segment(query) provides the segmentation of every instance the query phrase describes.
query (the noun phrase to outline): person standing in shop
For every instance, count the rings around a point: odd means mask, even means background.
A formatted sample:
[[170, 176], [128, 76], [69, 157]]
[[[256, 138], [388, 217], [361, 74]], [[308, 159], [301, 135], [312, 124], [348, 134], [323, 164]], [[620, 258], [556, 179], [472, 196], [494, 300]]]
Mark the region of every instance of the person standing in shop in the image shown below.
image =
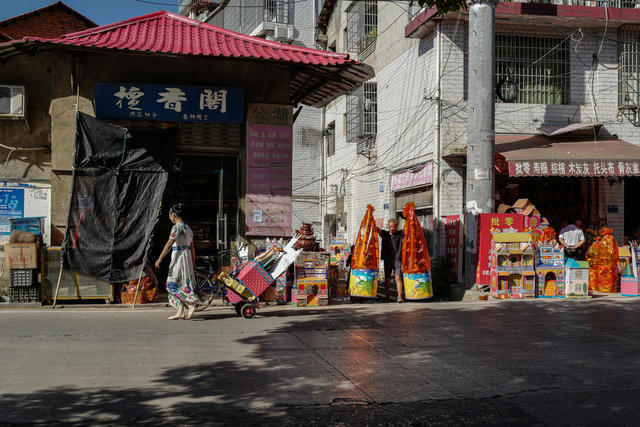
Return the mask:
[[389, 231], [378, 229], [378, 232], [382, 240], [381, 255], [384, 264], [385, 284], [386, 298], [389, 299], [389, 284], [392, 274], [395, 279], [398, 294], [397, 303], [403, 303], [402, 255], [402, 244], [403, 234], [402, 230], [398, 230], [398, 225], [397, 220], [392, 218], [388, 222]]
[[169, 296], [169, 303], [178, 310], [176, 314], [168, 318], [169, 320], [186, 319], [191, 319], [195, 311], [198, 298], [192, 288], [195, 281], [194, 269], [195, 261], [195, 253], [193, 245], [193, 234], [191, 229], [184, 221], [184, 205], [180, 203], [171, 207], [169, 211], [169, 218], [173, 224], [170, 236], [155, 264], [157, 269], [166, 255], [171, 251], [171, 260], [166, 285]]
[[570, 258], [579, 259], [581, 258], [583, 247], [586, 241], [582, 227], [583, 226], [582, 222], [579, 218], [574, 224], [567, 225], [560, 230], [559, 236], [559, 240], [564, 249], [566, 257]]

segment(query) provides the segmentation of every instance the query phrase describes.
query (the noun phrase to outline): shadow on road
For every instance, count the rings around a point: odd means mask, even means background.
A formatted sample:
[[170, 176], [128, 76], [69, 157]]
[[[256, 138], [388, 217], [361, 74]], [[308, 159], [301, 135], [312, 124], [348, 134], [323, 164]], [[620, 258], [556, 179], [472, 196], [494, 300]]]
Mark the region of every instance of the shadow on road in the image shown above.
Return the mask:
[[[263, 316], [287, 318], [286, 324], [265, 334], [240, 335], [236, 343], [252, 348], [250, 358], [166, 369], [151, 387], [108, 389], [92, 386], [42, 389], [28, 394], [5, 394], [0, 396], [0, 423], [85, 423], [100, 420], [101, 424], [143, 423], [156, 424], [334, 425], [338, 424], [373, 425], [489, 425], [516, 425], [596, 423], [623, 423], [638, 410], [640, 373], [638, 311], [640, 304], [635, 301], [590, 303], [586, 301], [542, 303], [536, 301], [489, 304], [405, 306], [374, 314], [367, 307], [329, 310], [282, 310], [271, 308]], [[199, 322], [235, 317], [234, 311], [202, 313], [198, 317]], [[238, 318], [237, 322], [261, 322], [260, 318], [249, 320]]]

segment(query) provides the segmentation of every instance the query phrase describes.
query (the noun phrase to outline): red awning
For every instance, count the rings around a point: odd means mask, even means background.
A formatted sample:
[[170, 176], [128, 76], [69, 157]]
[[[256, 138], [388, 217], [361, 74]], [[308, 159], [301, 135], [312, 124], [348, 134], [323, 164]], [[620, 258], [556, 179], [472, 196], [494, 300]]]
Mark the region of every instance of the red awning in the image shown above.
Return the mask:
[[506, 173], [513, 177], [548, 176], [571, 176], [584, 177], [607, 176], [640, 176], [640, 147], [616, 138], [600, 138], [596, 141], [585, 137], [577, 138], [551, 138], [540, 135], [527, 135], [514, 134], [510, 135], [496, 135], [495, 143], [496, 161], [497, 172]]

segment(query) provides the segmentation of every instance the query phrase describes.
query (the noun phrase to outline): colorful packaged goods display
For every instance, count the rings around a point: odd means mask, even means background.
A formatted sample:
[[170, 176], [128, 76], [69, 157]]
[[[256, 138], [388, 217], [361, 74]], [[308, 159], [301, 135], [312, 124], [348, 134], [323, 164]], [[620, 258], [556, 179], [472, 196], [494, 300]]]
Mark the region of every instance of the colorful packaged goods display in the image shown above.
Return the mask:
[[296, 276], [294, 287], [292, 294], [292, 304], [299, 306], [328, 305], [329, 290], [329, 283], [328, 279], [330, 254], [326, 252], [303, 252], [296, 258], [295, 271]]
[[515, 202], [512, 207], [515, 211], [517, 213], [525, 216], [524, 226], [530, 230], [537, 230], [541, 228], [545, 228], [548, 224], [548, 221], [542, 217], [540, 213], [533, 204], [530, 200], [525, 198], [526, 199], [520, 199]]
[[624, 296], [630, 296], [635, 297], [640, 296], [640, 281], [638, 269], [638, 247], [634, 245], [630, 245], [629, 248], [630, 259], [626, 263], [621, 278], [621, 294]]
[[328, 283], [327, 279], [312, 277], [304, 277], [306, 278], [301, 278], [296, 281], [297, 287], [296, 291], [297, 295], [297, 306], [321, 306], [328, 305]]
[[402, 254], [402, 265], [404, 284], [405, 298], [408, 300], [421, 300], [433, 297], [431, 278], [431, 264], [426, 240], [422, 229], [415, 213], [415, 204], [411, 201], [404, 206], [403, 213], [406, 219], [403, 231]]
[[565, 298], [591, 298], [588, 293], [589, 287], [588, 288], [589, 276], [589, 264], [585, 261], [577, 261], [571, 258], [566, 260], [565, 269]]
[[377, 228], [373, 215], [374, 207], [369, 204], [358, 233], [351, 260], [351, 273], [349, 287], [350, 295], [354, 297], [358, 297], [375, 298], [377, 295], [379, 255], [379, 248]]
[[553, 227], [548, 227], [542, 231], [536, 243], [543, 244], [554, 244], [554, 246], [557, 242], [555, 229], [551, 228]]
[[618, 278], [618, 264], [619, 256], [617, 243], [611, 229], [607, 227], [603, 227], [599, 230], [600, 238], [587, 250], [587, 260], [590, 267], [589, 288], [598, 292], [609, 293], [617, 292]]
[[291, 297], [291, 291], [287, 284], [287, 276], [286, 272], [280, 276], [276, 279], [275, 288], [275, 301], [279, 304], [284, 304], [290, 301]]
[[490, 294], [497, 299], [515, 298], [533, 298], [535, 294], [535, 280], [534, 259], [535, 251], [531, 233], [526, 232], [518, 233], [494, 233], [491, 246], [491, 262], [490, 266], [491, 276]]
[[133, 280], [120, 285], [120, 299], [123, 304], [133, 304], [134, 300], [136, 304], [153, 303], [157, 301], [158, 287], [157, 281], [152, 270], [148, 267], [145, 271], [145, 275], [140, 282], [137, 299], [136, 296], [136, 291], [138, 280]]
[[565, 297], [565, 271], [564, 252], [563, 248], [556, 244], [552, 243], [538, 244], [536, 252], [536, 261], [537, 291], [537, 297], [543, 298]]

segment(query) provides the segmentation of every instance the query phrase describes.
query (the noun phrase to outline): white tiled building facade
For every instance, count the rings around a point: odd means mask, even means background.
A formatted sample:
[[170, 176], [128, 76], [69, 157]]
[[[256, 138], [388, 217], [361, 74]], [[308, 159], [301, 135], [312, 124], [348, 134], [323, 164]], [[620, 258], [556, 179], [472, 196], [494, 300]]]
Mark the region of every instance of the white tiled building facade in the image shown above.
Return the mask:
[[[357, 144], [347, 142], [347, 96], [340, 97], [326, 108], [326, 124], [335, 128], [335, 153], [327, 158], [326, 200], [328, 213], [336, 215], [338, 227], [345, 231], [349, 242], [353, 242], [368, 203], [374, 205], [376, 218], [387, 219], [395, 215], [394, 196], [390, 188], [391, 176], [395, 172], [433, 161], [437, 127], [436, 118], [438, 105], [436, 91], [439, 74], [441, 78], [441, 114], [440, 131], [442, 160], [440, 170], [440, 198], [434, 198], [434, 206], [439, 206], [439, 216], [463, 214], [466, 136], [467, 132], [466, 86], [467, 13], [449, 15], [440, 20], [426, 19], [418, 37], [409, 33], [409, 2], [378, 2], [375, 48], [363, 61], [373, 66], [376, 72], [377, 98], [377, 133], [375, 137], [375, 154], [357, 155]], [[640, 127], [634, 125], [634, 112], [622, 114], [618, 110], [619, 56], [619, 33], [622, 22], [589, 19], [583, 23], [578, 19], [561, 24], [532, 14], [527, 16], [523, 14], [509, 20], [501, 19], [498, 13], [496, 36], [528, 38], [535, 44], [539, 38], [550, 39], [546, 48], [530, 53], [556, 51], [555, 45], [561, 45], [569, 59], [562, 80], [568, 86], [562, 104], [508, 103], [497, 102], [496, 107], [496, 133], [536, 134], [539, 126], [564, 125], [583, 122], [602, 123], [601, 135], [616, 135], [620, 139], [640, 146]], [[605, 219], [619, 241], [623, 240], [625, 207], [625, 184], [630, 185], [628, 179], [610, 180], [601, 177], [598, 181], [600, 198], [600, 217]], [[338, 2], [325, 23], [327, 48], [346, 52], [349, 46], [345, 42], [350, 25], [348, 12], [355, 2]], [[440, 71], [437, 70], [438, 32], [440, 36]], [[439, 255], [443, 255], [444, 237], [440, 232], [440, 245]], [[548, 72], [558, 74], [558, 68]]]
[[[192, 12], [186, 6], [182, 13], [211, 24], [246, 34], [261, 36], [267, 39], [310, 48], [315, 48], [314, 31], [316, 15], [314, 0], [231, 0], [222, 3], [214, 10], [203, 9]], [[300, 228], [302, 222], [312, 223], [315, 230], [320, 233], [320, 207], [319, 203], [321, 174], [320, 161], [322, 157], [322, 139], [321, 110], [305, 106], [298, 115], [293, 127], [292, 214], [292, 231]]]

